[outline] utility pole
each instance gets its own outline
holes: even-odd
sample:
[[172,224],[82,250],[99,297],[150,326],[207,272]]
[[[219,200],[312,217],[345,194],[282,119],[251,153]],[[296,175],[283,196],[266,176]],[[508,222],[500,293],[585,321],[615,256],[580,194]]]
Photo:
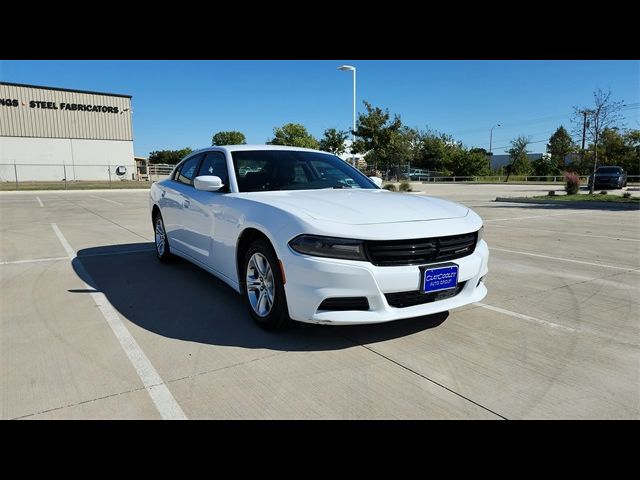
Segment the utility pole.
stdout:
[[586,120],[587,112],[589,111],[584,110],[583,112],[582,110],[583,118],[583,126],[582,135],[581,152],[583,156],[584,154],[585,141],[586,129]]
[[[589,110],[582,110],[578,113],[582,113],[583,117],[583,122],[582,137],[580,155],[580,160],[581,168],[584,163],[585,149],[586,129],[588,125],[587,116],[588,114],[593,113]],[[590,193],[593,193],[593,184],[590,188]]]
[[598,159],[598,142],[599,130],[600,126],[599,123],[600,117],[601,107],[597,107],[599,108],[594,112],[592,112],[594,116],[594,123],[595,121],[594,128],[595,135],[594,148],[595,150],[594,161],[592,179],[590,190],[590,194],[594,194],[595,182],[595,175],[597,167]]

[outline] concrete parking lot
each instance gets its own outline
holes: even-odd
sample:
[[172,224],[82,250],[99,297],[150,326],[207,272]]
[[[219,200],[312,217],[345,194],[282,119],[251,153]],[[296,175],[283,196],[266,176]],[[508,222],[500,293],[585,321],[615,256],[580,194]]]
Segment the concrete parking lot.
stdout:
[[0,419],[121,419],[187,418],[192,419],[582,419],[640,419],[640,212],[605,209],[576,209],[569,206],[492,203],[495,196],[520,196],[524,190],[549,191],[548,185],[427,185],[426,192],[471,206],[485,221],[485,237],[492,251],[485,301],[443,314],[378,325],[346,327],[303,325],[278,333],[266,333],[254,325],[239,296],[218,279],[182,260],[164,266],[155,259],[146,191],[2,192],[0,198]]

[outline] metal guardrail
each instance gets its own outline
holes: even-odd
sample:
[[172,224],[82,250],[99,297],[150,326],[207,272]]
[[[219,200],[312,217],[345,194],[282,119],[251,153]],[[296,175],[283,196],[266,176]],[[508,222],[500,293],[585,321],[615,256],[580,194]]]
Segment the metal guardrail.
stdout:
[[[423,183],[450,182],[454,183],[459,182],[484,183],[503,183],[507,180],[507,175],[499,175],[495,176],[450,176],[430,177],[419,180]],[[519,183],[523,182],[526,183],[532,182],[545,183],[564,183],[564,176],[521,176],[511,175],[508,182]],[[628,183],[640,183],[640,175],[628,175]],[[579,176],[581,183],[587,184],[589,175]]]

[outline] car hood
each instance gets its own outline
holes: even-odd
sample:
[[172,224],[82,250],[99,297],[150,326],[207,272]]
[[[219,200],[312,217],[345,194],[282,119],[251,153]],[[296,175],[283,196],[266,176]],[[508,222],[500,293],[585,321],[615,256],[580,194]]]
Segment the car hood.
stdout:
[[461,205],[440,199],[422,195],[395,193],[377,189],[324,189],[320,190],[308,190],[243,193],[251,200],[276,207],[294,213],[303,213],[316,220],[343,224],[360,225],[436,220],[465,217],[469,210]]

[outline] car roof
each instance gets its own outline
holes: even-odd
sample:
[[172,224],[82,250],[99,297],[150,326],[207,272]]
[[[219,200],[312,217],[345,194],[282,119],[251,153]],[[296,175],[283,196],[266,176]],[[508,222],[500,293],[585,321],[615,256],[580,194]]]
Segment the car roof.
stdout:
[[309,152],[322,153],[331,155],[331,153],[314,149],[278,145],[256,144],[244,144],[242,145],[230,145],[206,147],[193,152],[194,153],[208,151],[227,151],[231,152],[238,151],[303,151]]

